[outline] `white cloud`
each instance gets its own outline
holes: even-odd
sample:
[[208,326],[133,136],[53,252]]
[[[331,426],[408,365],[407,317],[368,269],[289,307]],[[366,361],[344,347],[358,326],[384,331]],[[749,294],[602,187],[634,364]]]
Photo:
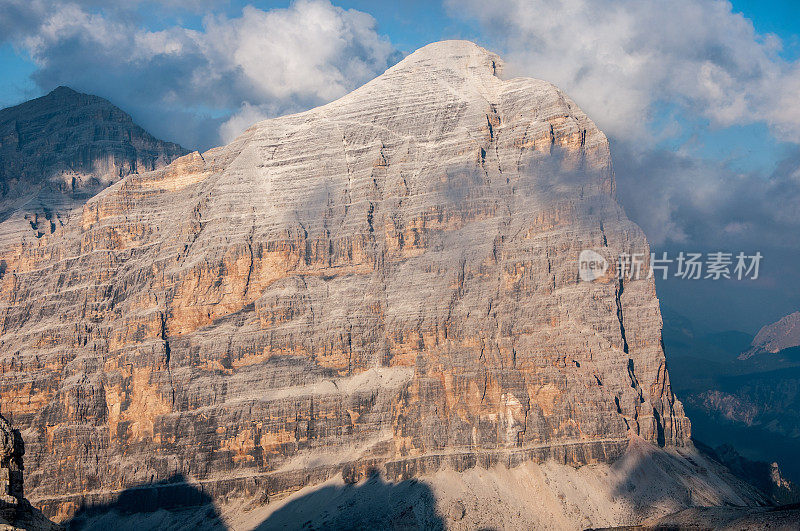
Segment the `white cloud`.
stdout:
[[229,143],[250,126],[262,120],[276,116],[277,111],[269,106],[259,106],[250,104],[245,102],[239,111],[223,122],[219,129],[221,139],[223,143]]
[[[41,0],[24,3],[18,0],[0,0],[0,9],[9,15],[0,25],[7,39],[28,52],[39,68],[34,77],[45,90],[60,84],[105,96],[128,110],[143,109],[143,124],[159,134],[192,146],[193,141],[211,145],[247,127],[245,120],[315,106],[343,95],[384,71],[398,56],[389,39],[377,33],[375,20],[367,13],[335,7],[329,0],[297,0],[287,8],[264,11],[248,5],[237,18],[207,15],[200,31],[175,26],[153,32],[139,26],[136,18],[121,10],[96,10],[94,1],[54,4]],[[238,112],[231,120],[206,118],[206,127],[223,127],[198,140],[195,132],[182,130],[180,123],[163,119],[171,113],[186,113],[197,107],[215,115]]]
[[[758,34],[750,20],[734,12],[730,2],[718,0],[505,0],[488,3],[482,0],[446,0],[453,15],[476,19],[507,61],[506,75],[543,78],[563,88],[612,139],[619,198],[631,218],[641,226],[652,243],[700,246],[768,244],[791,249],[798,245],[800,197],[800,158],[795,151],[773,171],[743,173],[723,160],[705,160],[693,155],[709,129],[766,123],[775,140],[800,143],[800,63],[781,59],[781,42],[776,36]],[[660,146],[681,145],[674,153]]]
[[728,1],[710,0],[510,0],[488,3],[482,0],[448,1],[453,15],[475,17],[505,49],[509,73],[547,79],[565,89],[610,135],[625,139],[653,138],[654,132],[648,126],[658,103],[680,104],[687,116],[707,118],[713,125],[725,126],[762,122],[769,124],[782,139],[800,142],[800,103],[796,96],[800,87],[800,65],[786,62],[779,55],[781,44],[776,36],[758,34],[749,20],[734,12]]
[[249,6],[244,9],[241,18],[231,19],[211,17],[205,21],[206,33],[201,45],[204,54],[209,58],[208,67],[213,72],[237,73],[252,87],[254,94],[263,98],[285,99],[294,97],[327,100],[338,97],[384,70],[394,51],[388,39],[381,37],[374,30],[375,20],[367,14],[353,10],[347,11],[320,0],[299,0],[287,9],[264,11]]

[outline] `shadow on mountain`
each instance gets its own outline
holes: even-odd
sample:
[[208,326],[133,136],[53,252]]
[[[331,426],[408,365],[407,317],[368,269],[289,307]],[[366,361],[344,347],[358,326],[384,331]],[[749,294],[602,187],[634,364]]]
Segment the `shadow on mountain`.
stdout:
[[[361,484],[325,486],[286,502],[255,529],[262,531],[277,529],[391,529],[396,530],[415,529],[438,530],[445,528],[445,522],[436,509],[436,501],[432,490],[425,484],[415,480],[391,483],[374,473],[369,479]],[[464,513],[454,516],[459,518]]]
[[733,477],[721,463],[693,448],[659,448],[637,437],[632,439],[625,454],[611,466],[617,478],[612,497],[626,500],[633,507],[638,507],[647,512],[654,508],[664,511],[673,512],[696,506],[742,507],[761,508],[772,505],[766,496]]
[[181,475],[176,475],[165,480],[155,483],[130,488],[123,491],[113,500],[105,503],[83,505],[70,520],[64,523],[65,528],[71,530],[103,530],[112,529],[119,531],[149,529],[197,529],[213,531],[226,529],[208,494],[189,482]]
[[[356,484],[324,486],[284,502],[261,523],[253,522],[257,530],[288,529],[386,529],[401,530],[420,529],[445,530],[445,522],[437,512],[434,494],[426,484],[413,480],[396,483],[387,482],[376,473],[363,482]],[[192,530],[196,529],[214,531],[228,529],[208,494],[179,474],[164,481],[130,488],[122,492],[111,502],[85,505],[64,525],[67,530],[101,530],[130,531],[146,529]]]

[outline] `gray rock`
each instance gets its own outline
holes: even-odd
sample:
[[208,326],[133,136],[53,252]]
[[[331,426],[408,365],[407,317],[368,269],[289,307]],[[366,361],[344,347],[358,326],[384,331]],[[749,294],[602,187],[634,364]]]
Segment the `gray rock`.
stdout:
[[464,506],[460,501],[456,500],[451,503],[448,510],[448,516],[451,520],[455,521],[459,521],[463,519],[466,513]]
[[18,430],[13,429],[5,418],[0,415],[0,528],[4,531],[14,531],[18,529],[24,529],[30,531],[60,529],[57,525],[47,519],[25,499],[23,480],[24,467],[23,463],[24,445]]
[[23,464],[24,446],[19,432],[11,428],[6,419],[0,416],[0,518],[13,521],[16,517],[18,508],[24,499],[23,474]]

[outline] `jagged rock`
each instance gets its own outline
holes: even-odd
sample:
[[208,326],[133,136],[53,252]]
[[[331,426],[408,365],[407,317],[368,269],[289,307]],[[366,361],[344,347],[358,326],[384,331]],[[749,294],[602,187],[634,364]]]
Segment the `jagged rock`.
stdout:
[[23,470],[24,445],[18,430],[13,429],[5,418],[0,415],[0,530],[9,531],[17,529],[36,530],[43,530],[58,529],[59,527],[48,520],[37,510],[33,508],[24,497]]
[[689,444],[689,423],[672,393],[661,343],[661,319],[653,279],[618,280],[615,265],[593,283],[579,280],[577,259],[589,247],[610,260],[621,252],[649,254],[647,241],[614,200],[614,180],[607,139],[566,94],[544,80],[500,78],[502,60],[468,41],[450,41],[426,46],[353,93],[317,109],[256,124],[230,145],[184,156],[162,170],[129,175],[88,201],[72,224],[27,243],[0,284],[4,315],[0,332],[0,386],[2,406],[29,435],[29,494],[47,513],[63,519],[88,499],[100,503],[120,490],[180,474],[200,483],[214,499],[248,495],[280,496],[340,473],[356,483],[378,471],[392,481],[447,469],[459,471],[551,458],[574,465],[616,459],[627,446],[629,432],[664,447]]
[[16,519],[18,507],[24,498],[23,477],[23,462],[24,448],[20,434],[17,430],[13,430],[6,420],[0,415],[0,518],[10,521]]

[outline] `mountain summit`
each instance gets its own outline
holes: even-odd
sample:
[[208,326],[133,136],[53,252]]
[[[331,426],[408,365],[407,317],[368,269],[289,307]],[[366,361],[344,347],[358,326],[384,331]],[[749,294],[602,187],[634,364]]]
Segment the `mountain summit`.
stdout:
[[[532,79],[499,79],[500,59],[470,42],[450,41],[425,46],[359,89],[326,106],[256,124],[229,145],[181,157],[163,169],[130,174],[86,202],[63,231],[24,245],[22,257],[2,280],[2,407],[28,437],[29,497],[49,514],[67,515],[80,504],[106,502],[128,487],[190,481],[218,501],[243,497],[272,500],[325,481],[362,482],[374,472],[393,482],[447,471],[466,474],[475,467],[514,467],[553,459],[564,464],[610,463],[627,454],[612,476],[594,478],[608,496],[596,499],[633,519],[626,497],[646,476],[654,506],[661,510],[686,504],[687,483],[708,502],[743,504],[753,500],[719,484],[714,467],[681,457],[691,450],[689,423],[671,390],[660,337],[662,323],[652,278],[620,278],[611,259],[623,252],[650,254],[646,238],[614,201],[614,181],[607,138],[570,98],[550,83]],[[591,283],[580,280],[577,258],[590,248],[613,264]],[[620,521],[609,513],[558,518],[590,518],[586,524]],[[673,466],[676,475],[697,472],[697,477],[666,481]],[[498,507],[487,496],[480,501],[497,517]],[[453,503],[453,518],[462,518],[466,509]],[[540,475],[526,480],[547,490]],[[669,491],[673,504],[653,500]]]

